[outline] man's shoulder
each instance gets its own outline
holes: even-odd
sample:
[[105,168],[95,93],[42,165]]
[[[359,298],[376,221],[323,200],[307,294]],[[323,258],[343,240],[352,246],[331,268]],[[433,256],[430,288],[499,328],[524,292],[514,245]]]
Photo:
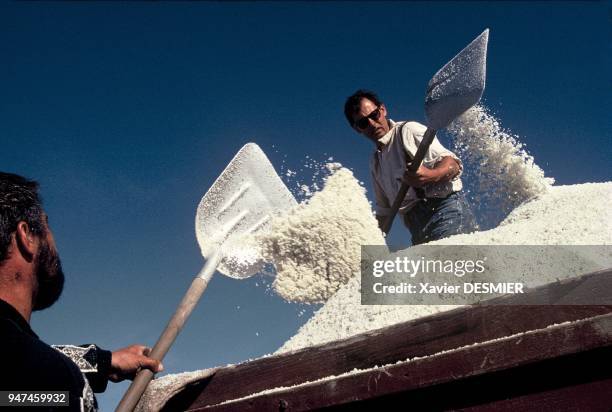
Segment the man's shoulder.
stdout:
[[[0,353],[2,353],[5,374],[0,379],[2,386],[8,389],[33,390],[43,389],[52,390],[67,390],[80,385],[83,378],[77,367],[68,358],[39,339],[26,333],[11,321],[3,318],[0,322],[0,330],[3,338],[0,343]],[[9,382],[4,382],[5,378],[9,378]]]
[[403,134],[407,131],[408,131],[413,134],[423,135],[426,130],[428,128],[424,125],[416,121],[402,121],[396,123],[398,130],[401,130]]

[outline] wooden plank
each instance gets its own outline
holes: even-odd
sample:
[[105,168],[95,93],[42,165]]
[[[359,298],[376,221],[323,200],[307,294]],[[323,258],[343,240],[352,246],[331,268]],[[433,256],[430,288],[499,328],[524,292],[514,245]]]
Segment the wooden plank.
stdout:
[[[411,361],[326,380],[224,404],[190,409],[194,411],[213,411],[218,412],[282,410],[299,411],[326,408],[337,410],[352,410],[356,407],[383,410],[385,406],[402,404],[431,409],[485,408],[505,399],[515,399],[514,404],[520,406],[518,398],[545,399],[544,392],[559,390],[566,395],[583,393],[582,397],[589,398],[601,407],[612,407],[612,399],[608,393],[590,392],[610,387],[612,352],[612,313],[584,320],[559,325],[463,348]],[[584,383],[592,383],[590,389],[578,388]]]
[[[336,375],[355,369],[364,369],[417,356],[424,356],[441,351],[501,337],[528,330],[538,329],[556,323],[581,319],[612,312],[612,306],[502,306],[526,302],[524,296],[516,295],[496,299],[498,305],[465,307],[372,331],[343,340],[257,360],[221,369],[201,386],[199,390],[179,395],[183,404],[198,407],[215,404],[228,399],[233,399],[274,387],[294,385],[332,375]],[[578,286],[589,283],[589,290],[612,290],[612,269],[565,281],[561,283],[544,286],[530,292],[530,299],[541,297],[566,296],[569,289],[588,290]]]
[[[601,381],[591,382],[546,391],[527,394],[513,398],[503,399],[485,404],[458,409],[467,412],[490,412],[555,411],[573,411],[610,412],[612,408],[612,377]],[[564,372],[572,371],[571,367]]]

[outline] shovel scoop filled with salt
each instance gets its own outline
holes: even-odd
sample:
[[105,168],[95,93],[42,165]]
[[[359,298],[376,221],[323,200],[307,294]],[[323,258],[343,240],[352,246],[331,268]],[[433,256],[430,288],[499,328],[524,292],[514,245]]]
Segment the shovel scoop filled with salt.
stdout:
[[264,230],[269,224],[272,216],[277,215],[294,207],[298,203],[280,178],[264,153],[255,143],[248,143],[239,151],[202,199],[198,207],[195,226],[197,239],[203,256],[208,259],[218,252],[221,256],[217,271],[234,278],[246,278],[262,270],[264,264],[256,244],[248,241],[248,235]]
[[425,111],[427,119],[427,126],[432,129],[437,130],[445,128],[455,119],[479,101],[482,96],[485,87],[486,73],[486,58],[489,30],[487,29],[475,39],[437,72],[428,83],[425,101]]

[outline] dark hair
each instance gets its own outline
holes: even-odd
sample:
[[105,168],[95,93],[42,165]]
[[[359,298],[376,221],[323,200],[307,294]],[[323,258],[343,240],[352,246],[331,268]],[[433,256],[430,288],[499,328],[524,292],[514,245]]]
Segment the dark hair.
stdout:
[[43,214],[42,203],[38,193],[39,184],[35,181],[31,181],[21,176],[13,174],[0,172],[0,263],[7,259],[8,249],[10,245],[12,233],[16,231],[18,223],[22,221],[26,222],[33,234],[39,236],[43,234],[45,230],[43,219]]
[[365,98],[373,102],[376,106],[380,106],[382,103],[379,98],[374,92],[364,89],[360,89],[347,98],[344,107],[344,113],[347,120],[352,127],[353,123],[352,115],[358,112],[360,108],[361,100]]

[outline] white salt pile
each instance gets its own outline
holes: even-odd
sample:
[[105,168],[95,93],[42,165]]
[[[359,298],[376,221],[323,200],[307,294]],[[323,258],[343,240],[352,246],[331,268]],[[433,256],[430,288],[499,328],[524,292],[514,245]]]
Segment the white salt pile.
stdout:
[[287,214],[274,218],[270,225],[270,229],[256,237],[256,242],[261,248],[264,259],[274,264],[277,273],[273,286],[278,294],[289,301],[314,303],[326,300],[351,278],[359,274],[361,245],[384,245],[385,241],[374,217],[364,189],[354,177],[351,171],[336,163],[326,165],[332,174],[326,178],[324,188],[315,194],[307,201],[290,210]]
[[488,221],[492,221],[489,227],[495,226],[506,214],[525,201],[539,194],[547,192],[555,180],[544,176],[544,172],[534,161],[533,157],[527,153],[522,143],[519,142],[517,137],[501,127],[500,122],[483,106],[477,104],[449,125],[448,130],[454,137],[454,149],[464,163],[464,180],[470,181],[474,187],[472,200],[478,207],[478,215]]
[[[496,229],[464,235],[459,235],[433,242],[431,244],[503,245],[581,245],[612,244],[612,216],[608,206],[612,201],[612,182],[555,187],[518,208]],[[403,305],[391,306],[373,306],[361,305],[360,290],[360,277],[356,276],[327,301],[300,330],[279,349],[277,353],[289,351],[344,338],[371,330],[454,308],[448,305],[407,306]]]

